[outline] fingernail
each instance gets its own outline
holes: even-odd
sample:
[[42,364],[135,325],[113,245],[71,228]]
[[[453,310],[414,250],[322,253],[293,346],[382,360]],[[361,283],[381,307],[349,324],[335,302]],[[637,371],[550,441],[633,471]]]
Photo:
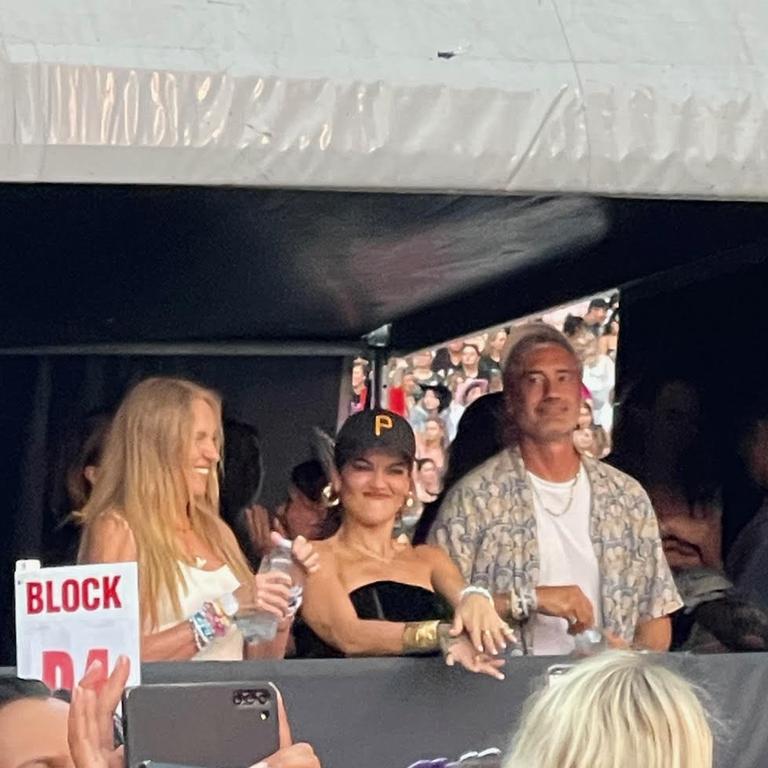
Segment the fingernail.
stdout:
[[91,662],[91,663],[86,669],[86,675],[93,670],[94,670],[101,667],[102,666],[100,660],[96,659]]
[[505,680],[505,675],[501,673],[499,673],[497,677],[497,679],[502,681]]

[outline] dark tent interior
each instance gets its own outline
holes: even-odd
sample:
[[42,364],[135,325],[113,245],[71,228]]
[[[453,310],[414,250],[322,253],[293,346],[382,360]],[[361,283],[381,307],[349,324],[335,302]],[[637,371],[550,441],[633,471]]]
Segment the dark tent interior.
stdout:
[[228,414],[258,427],[267,461],[263,501],[274,504],[291,466],[308,455],[311,426],[333,430],[338,417],[342,374],[353,355],[366,348],[365,335],[391,322],[390,349],[407,352],[605,289],[623,287],[618,405],[637,381],[658,381],[672,370],[706,383],[723,417],[734,407],[737,383],[759,384],[766,368],[761,342],[768,328],[768,316],[762,309],[768,238],[768,206],[762,204],[613,199],[575,196],[533,198],[232,189],[5,184],[0,187],[0,226],[4,263],[0,331],[0,416],[4,437],[2,490],[6,503],[0,551],[0,623],[3,627],[0,663],[13,663],[12,566],[17,557],[41,556],[47,565],[62,557],[63,545],[57,527],[67,507],[62,488],[63,436],[88,413],[113,407],[131,382],[150,373],[183,374],[220,391]]

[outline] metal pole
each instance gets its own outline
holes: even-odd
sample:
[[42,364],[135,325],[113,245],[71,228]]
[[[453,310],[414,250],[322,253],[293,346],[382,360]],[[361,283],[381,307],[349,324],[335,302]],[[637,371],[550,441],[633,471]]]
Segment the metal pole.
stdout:
[[309,341],[283,342],[214,342],[136,343],[57,345],[10,347],[0,348],[0,356],[215,356],[251,356],[346,357],[360,355],[364,349],[363,344],[333,342],[329,343]]
[[369,356],[371,360],[371,366],[369,386],[368,408],[382,408],[383,380],[389,354],[391,326],[387,324],[365,336],[368,346]]

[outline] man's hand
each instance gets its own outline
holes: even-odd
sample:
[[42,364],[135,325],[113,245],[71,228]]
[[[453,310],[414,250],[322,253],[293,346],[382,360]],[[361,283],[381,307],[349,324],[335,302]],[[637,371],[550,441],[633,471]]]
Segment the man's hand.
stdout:
[[123,768],[123,752],[122,747],[115,749],[114,742],[113,718],[116,708],[119,703],[130,672],[130,663],[128,657],[120,656],[111,675],[102,683],[103,670],[100,662],[96,661],[91,664],[80,682],[73,691],[68,723],[68,741],[75,768]]
[[537,611],[542,614],[566,619],[569,625],[568,633],[576,635],[594,626],[595,619],[593,606],[580,588],[574,585],[566,586],[555,586],[537,587],[536,591],[538,607]]
[[305,743],[299,743],[282,749],[251,767],[254,768],[322,768],[320,763],[311,746]]

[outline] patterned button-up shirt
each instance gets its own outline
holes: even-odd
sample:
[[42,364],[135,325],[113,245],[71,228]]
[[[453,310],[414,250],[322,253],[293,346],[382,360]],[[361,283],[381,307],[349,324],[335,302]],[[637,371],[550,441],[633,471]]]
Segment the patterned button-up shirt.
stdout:
[[[469,584],[486,587],[493,593],[536,588],[539,581],[539,552],[532,491],[518,448],[507,448],[469,473],[450,490],[441,507],[430,535],[431,541],[447,551]],[[656,518],[648,496],[637,481],[609,465],[584,457],[582,461],[591,485],[590,535],[600,570],[602,627],[631,643],[638,623],[669,614],[680,608],[682,603],[663,552]],[[527,649],[532,650],[529,631]]]

